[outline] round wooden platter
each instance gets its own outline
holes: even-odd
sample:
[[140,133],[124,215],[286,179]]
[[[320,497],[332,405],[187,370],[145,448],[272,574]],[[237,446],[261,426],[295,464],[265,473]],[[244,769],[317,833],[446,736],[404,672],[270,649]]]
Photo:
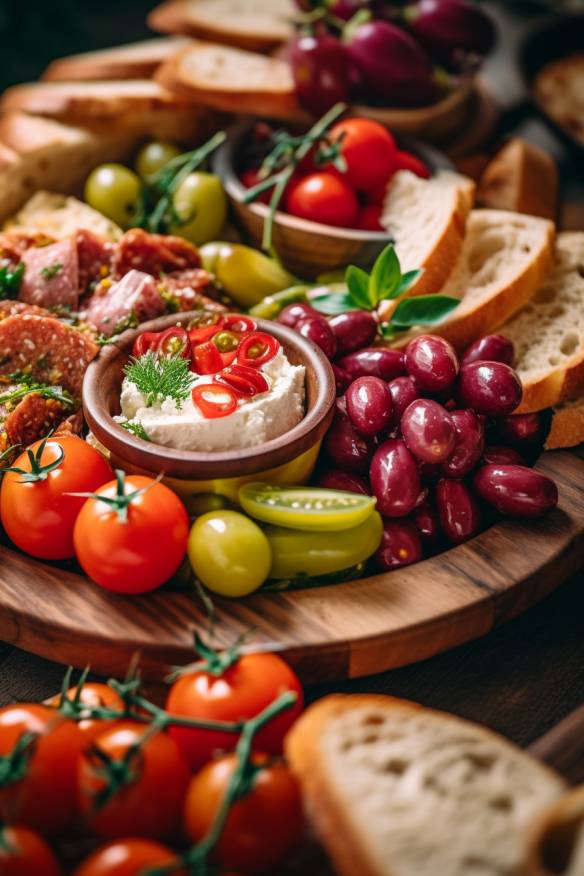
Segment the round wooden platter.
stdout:
[[[522,522],[503,520],[471,541],[419,564],[354,582],[292,592],[258,594],[240,601],[216,600],[216,643],[229,645],[242,632],[252,630],[250,643],[279,651],[297,669],[304,681],[330,680],[369,674],[421,660],[484,634],[543,598],[584,563],[584,457],[568,451],[545,453],[537,468],[555,478],[561,495],[558,508],[544,520]],[[132,599],[107,593],[76,572],[38,562],[4,546],[0,548],[0,639],[47,658],[81,667],[90,664],[95,673],[121,675],[133,655],[139,651],[144,677],[154,680],[163,676],[170,665],[192,661],[192,629],[204,630],[208,621],[196,594],[163,591]]]

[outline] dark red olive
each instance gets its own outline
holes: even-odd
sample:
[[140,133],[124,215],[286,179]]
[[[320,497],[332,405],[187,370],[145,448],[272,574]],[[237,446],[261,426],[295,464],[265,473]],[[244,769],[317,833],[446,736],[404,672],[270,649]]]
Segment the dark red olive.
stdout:
[[484,428],[479,418],[473,411],[467,409],[451,410],[450,415],[455,427],[455,446],[449,457],[441,465],[442,474],[447,477],[456,478],[464,477],[478,464],[481,458],[484,446]]
[[339,355],[344,355],[368,346],[373,340],[377,333],[377,323],[372,314],[367,311],[357,310],[336,315],[329,320],[329,324],[337,340],[337,351]]
[[373,493],[377,499],[377,508],[381,514],[390,517],[400,517],[405,516],[413,510],[419,497],[421,487],[419,474],[415,460],[403,441],[399,439],[390,439],[379,446],[372,458],[370,468],[370,480]]
[[389,382],[388,386],[392,397],[393,405],[393,414],[391,424],[392,428],[399,426],[404,412],[411,403],[420,397],[420,391],[412,377],[405,376],[396,378]]
[[292,72],[297,96],[301,104],[316,115],[321,115],[338,102],[346,102],[349,97],[348,56],[343,43],[331,35],[320,34],[316,35],[302,35],[293,40],[288,48],[288,59]]
[[359,377],[370,376],[378,377],[385,381],[389,381],[406,374],[404,353],[393,349],[372,347],[358,350],[345,356],[338,361],[338,365],[350,374],[354,380]]
[[441,536],[440,526],[437,512],[431,500],[427,497],[422,504],[413,510],[410,516],[412,521],[419,531],[422,539],[422,544],[430,548],[434,547],[440,540]]
[[337,344],[335,336],[326,319],[318,316],[301,319],[296,325],[295,328],[298,333],[309,340],[321,349],[329,359],[334,358],[337,348]]
[[443,338],[432,335],[421,335],[410,342],[406,348],[405,363],[408,374],[414,379],[421,390],[432,393],[447,393],[453,388],[459,369],[458,359],[454,348]]
[[384,527],[380,546],[374,556],[377,566],[382,570],[388,570],[418,562],[423,556],[421,535],[416,526],[410,520],[405,519],[401,520],[384,520]]
[[332,363],[332,367],[335,379],[337,397],[343,395],[346,391],[354,378],[344,369],[335,363]]
[[442,405],[430,399],[417,399],[408,406],[401,419],[401,430],[408,449],[420,460],[430,463],[442,462],[448,458],[454,449],[455,441],[455,426],[451,417]]
[[454,544],[459,544],[471,538],[481,530],[481,515],[479,505],[475,497],[467,485],[461,480],[444,478],[440,480],[436,486],[435,497],[441,529],[448,540]]
[[495,42],[495,30],[491,19],[477,6],[464,0],[418,0],[405,8],[403,13],[409,28],[419,43],[433,58],[444,64],[450,64],[456,62],[460,53],[482,55],[489,52]]
[[320,477],[318,481],[318,486],[324,488],[358,493],[366,495],[371,495],[371,490],[366,480],[358,475],[335,469],[331,469]]
[[466,365],[461,369],[458,381],[457,396],[463,406],[472,408],[477,413],[495,417],[506,416],[516,409],[522,399],[522,389],[521,382],[516,372],[506,364],[499,362],[478,361]]
[[389,425],[391,419],[393,408],[392,398],[387,384],[379,378],[373,377],[361,377],[352,382],[346,393],[347,414],[354,427],[363,435],[372,437],[386,429]]
[[356,431],[347,417],[338,413],[326,437],[325,446],[327,454],[336,467],[357,473],[366,472],[374,449],[374,444]]
[[441,465],[440,463],[429,463],[418,459],[418,469],[421,477],[427,481],[432,481],[436,480],[442,476]]
[[555,483],[548,477],[525,466],[490,464],[480,467],[474,475],[473,486],[482,499],[491,504],[501,513],[508,516],[530,518],[537,518],[554,508],[558,501],[558,492]]
[[496,464],[505,465],[509,464],[524,465],[525,461],[518,451],[513,448],[509,447],[494,445],[489,445],[484,448],[481,460],[481,464]]
[[462,366],[469,364],[476,361],[497,361],[512,366],[514,357],[514,346],[512,342],[503,335],[492,334],[481,337],[469,345],[466,349],[461,361]]
[[312,318],[319,316],[318,312],[308,304],[302,302],[298,302],[285,306],[278,316],[277,321],[290,327],[294,328],[301,319]]
[[552,418],[550,410],[521,414],[514,414],[499,418],[494,422],[491,432],[502,444],[507,444],[517,447],[521,447],[526,444],[531,445],[543,446],[548,435]]

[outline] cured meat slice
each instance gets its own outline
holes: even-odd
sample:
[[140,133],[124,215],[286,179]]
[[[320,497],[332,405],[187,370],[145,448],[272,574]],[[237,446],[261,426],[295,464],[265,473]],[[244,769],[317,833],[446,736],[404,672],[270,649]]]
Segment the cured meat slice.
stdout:
[[110,280],[103,281],[96,289],[88,303],[84,318],[105,335],[110,336],[118,331],[121,325],[133,315],[138,323],[157,317],[167,311],[166,303],[158,290],[158,283],[150,274],[134,269],[113,284]]
[[123,235],[117,246],[117,251],[113,259],[112,272],[114,276],[121,277],[132,269],[143,271],[157,277],[165,273],[200,267],[201,261],[197,248],[182,238],[170,235],[151,234],[142,229],[131,229]]
[[98,351],[98,346],[86,333],[82,333],[52,317],[47,317],[25,313],[10,316],[0,321],[0,374],[9,375],[21,373],[30,375],[40,382],[52,385],[60,385],[79,400],[85,370]]
[[65,409],[58,400],[45,398],[34,392],[24,397],[8,415],[4,424],[4,428],[7,436],[8,446],[15,445],[21,445],[25,447],[45,436],[52,430],[61,423],[65,415]]
[[39,247],[54,242],[54,240],[46,235],[26,232],[6,232],[0,234],[0,258],[8,261],[12,263],[19,263],[27,250],[33,247]]
[[69,238],[43,247],[33,247],[23,254],[22,259],[25,269],[20,289],[19,298],[25,302],[48,308],[57,306],[69,308],[73,311],[77,311],[79,296],[79,275],[77,249],[74,239]]
[[91,284],[101,280],[111,272],[111,264],[116,248],[115,244],[86,229],[79,229],[75,235],[75,239],[77,250],[79,277],[79,290],[82,296]]
[[0,301],[0,321],[10,316],[13,316],[19,314],[28,313],[40,316],[52,316],[52,314],[46,309],[20,301],[10,300]]
[[182,312],[203,307],[212,310],[226,310],[220,302],[221,292],[215,287],[212,275],[202,268],[194,268],[169,274],[162,278],[159,285],[161,293],[171,307],[176,310]]

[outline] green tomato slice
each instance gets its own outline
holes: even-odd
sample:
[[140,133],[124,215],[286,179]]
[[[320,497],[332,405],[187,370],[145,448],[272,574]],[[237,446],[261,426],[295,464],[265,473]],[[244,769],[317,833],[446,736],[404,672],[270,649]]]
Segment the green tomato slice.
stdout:
[[257,482],[253,482],[243,486],[239,492],[239,502],[247,514],[263,522],[298,530],[324,532],[346,530],[359,525],[373,513],[376,499],[352,492],[312,487],[285,487]]
[[272,553],[272,564],[269,575],[270,579],[292,579],[304,576],[313,577],[332,574],[363,562],[377,550],[381,542],[383,527],[382,519],[378,512],[374,511],[365,521],[339,535],[338,531],[324,532],[307,532],[276,526],[268,526],[264,528]]

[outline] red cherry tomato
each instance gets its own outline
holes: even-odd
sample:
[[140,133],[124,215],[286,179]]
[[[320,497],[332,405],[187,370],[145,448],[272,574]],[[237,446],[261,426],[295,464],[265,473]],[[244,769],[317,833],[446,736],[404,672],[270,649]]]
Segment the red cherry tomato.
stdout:
[[348,118],[337,123],[328,134],[332,142],[341,138],[341,154],[346,163],[345,177],[349,185],[361,192],[366,192],[386,183],[394,168],[396,149],[394,138],[380,123],[371,120],[356,118]]
[[232,413],[237,409],[237,397],[234,391],[228,386],[209,383],[196,386],[192,389],[192,400],[203,416],[208,419],[213,419],[227,416]]
[[239,396],[248,398],[264,392],[268,391],[269,387],[268,383],[262,373],[253,368],[246,366],[235,364],[229,368],[220,373],[215,379],[218,383],[229,387]]
[[221,354],[215,345],[209,340],[194,347],[193,352],[193,359],[192,370],[201,375],[215,374],[224,367],[224,363]]
[[185,329],[178,327],[172,327],[162,333],[156,346],[156,350],[161,356],[170,357],[179,357],[190,360],[191,356],[191,343],[189,335]]
[[174,876],[185,876],[184,870],[170,869],[177,861],[176,854],[171,849],[153,841],[147,840],[130,838],[113,841],[91,853],[80,865],[75,871],[74,876],[142,876],[149,871],[165,865],[169,867],[169,872]]
[[256,330],[257,328],[257,323],[251,318],[247,316],[236,314],[228,314],[223,321],[223,326],[225,329],[238,334],[246,334]]
[[380,204],[371,203],[365,205],[360,209],[357,221],[357,228],[364,230],[377,231],[381,232],[384,230],[381,223],[382,207]]
[[[256,716],[282,693],[292,691],[299,696],[295,704],[272,719],[254,738],[254,749],[275,755],[281,754],[284,737],[302,711],[303,703],[302,687],[294,671],[275,653],[250,653],[240,656],[238,660],[218,675],[204,669],[187,671],[174,682],[168,694],[165,708],[173,715],[195,718],[228,721],[245,720]],[[233,734],[190,728],[171,726],[168,732],[179,745],[193,769],[197,769],[209,760],[216,750],[233,750],[238,739]]]
[[338,174],[323,171],[311,174],[295,182],[291,187],[286,199],[286,208],[289,213],[314,222],[342,227],[354,227],[358,210],[358,202],[354,191],[348,183]]
[[[83,686],[79,695],[79,702],[87,706],[108,708],[120,712],[124,711],[124,703],[120,696],[109,685],[95,682],[86,682]],[[117,720],[95,718],[87,716],[77,721],[77,726],[87,740],[92,741],[99,735],[114,724]],[[55,708],[59,707],[61,700],[60,693],[45,702]],[[72,687],[67,691],[68,699],[73,700],[78,694],[78,687]]]
[[[248,168],[240,174],[240,181],[247,189],[251,189],[264,180],[260,176],[260,168]],[[269,204],[273,188],[266,190],[257,196],[254,202],[260,202],[265,204]]]
[[430,172],[426,165],[416,156],[408,152],[399,150],[396,152],[395,167],[396,170],[407,170],[422,178],[426,179],[430,177]]
[[155,349],[160,337],[160,333],[150,332],[144,332],[138,336],[134,342],[132,350],[132,356],[139,358],[151,350]]
[[50,848],[42,838],[25,826],[3,826],[0,830],[0,876],[60,876],[61,870],[56,858]]
[[256,368],[274,358],[280,348],[280,342],[273,336],[263,332],[255,332],[245,336],[240,345],[237,358],[240,365]]

